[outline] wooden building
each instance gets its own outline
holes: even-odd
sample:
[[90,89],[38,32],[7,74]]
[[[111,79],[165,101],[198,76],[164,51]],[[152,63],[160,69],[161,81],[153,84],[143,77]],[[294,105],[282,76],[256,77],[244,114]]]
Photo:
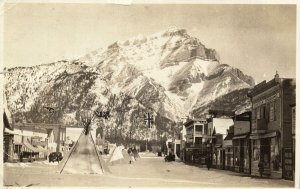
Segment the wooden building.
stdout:
[[13,139],[14,135],[12,133],[14,128],[13,127],[10,121],[10,119],[6,112],[8,111],[4,111],[3,116],[3,126],[4,124],[3,131],[3,157],[4,162],[13,162]]
[[250,154],[251,148],[251,143],[249,138],[251,126],[251,112],[245,112],[243,113],[235,116],[234,119],[234,135],[232,141],[233,139],[233,157],[234,171],[239,172],[246,173],[250,174],[251,170],[250,171],[251,163],[251,152]]
[[225,152],[225,169],[228,170],[234,170],[233,159],[233,140],[232,140],[234,136],[234,126],[230,126],[232,127],[229,127],[228,133],[224,140],[223,144],[223,148]]
[[[213,138],[214,136],[212,147],[213,151],[212,158],[212,167],[220,169],[225,169],[226,165],[229,160],[225,158],[227,153],[227,157],[231,153],[232,143],[232,130],[233,122],[232,118],[228,117],[224,111],[216,111],[211,115],[215,116],[212,118],[213,134]],[[226,167],[230,169],[229,164],[228,167]],[[211,110],[210,113],[212,112]]]
[[251,98],[252,104],[251,135],[250,137],[252,145],[251,150],[252,157],[251,162],[251,175],[259,175],[258,168],[258,164],[261,160],[264,164],[264,171],[263,176],[269,176],[275,178],[284,178],[291,179],[293,174],[292,167],[292,149],[293,145],[292,130],[292,109],[290,105],[294,104],[296,99],[295,92],[296,82],[295,84],[295,79],[291,79],[279,78],[279,76],[276,72],[275,78],[268,82],[264,81],[254,87],[247,95]]
[[205,157],[209,152],[210,154],[208,146],[212,138],[213,137],[209,134],[212,132],[212,128],[209,128],[206,120],[196,119],[194,120],[187,120],[184,124],[186,131],[186,137],[185,135],[186,140],[183,151],[183,159],[187,162],[194,163],[205,164]]

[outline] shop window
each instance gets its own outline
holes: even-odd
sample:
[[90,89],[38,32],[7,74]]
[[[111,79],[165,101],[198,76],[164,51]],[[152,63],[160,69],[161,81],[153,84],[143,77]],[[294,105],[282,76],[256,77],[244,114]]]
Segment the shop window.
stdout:
[[195,137],[195,145],[201,145],[202,143],[202,137]]
[[258,142],[258,140],[253,140],[253,161],[258,161],[260,157],[260,150]]
[[240,145],[239,141],[235,140],[234,143],[233,153],[234,159],[234,164],[235,166],[239,166],[240,160]]
[[203,126],[201,125],[196,125],[195,128],[196,132],[201,132],[201,134],[203,130]]
[[274,121],[276,121],[276,101],[273,102],[274,112]]
[[266,119],[266,106],[263,106],[260,108],[261,112],[260,114],[262,119]]
[[270,167],[270,149],[271,151],[270,146],[270,138],[264,138],[262,139],[261,140],[261,144],[260,149],[261,155],[260,153],[261,158],[263,158],[264,163],[265,167]]
[[270,113],[269,111],[270,115],[269,114],[270,121],[274,121],[274,105],[273,101],[270,105]]
[[265,117],[268,122],[269,122],[270,109],[270,105],[269,102],[266,106],[266,110],[265,115],[267,117]]
[[256,110],[256,113],[257,117],[256,115],[257,119],[261,119],[261,115],[260,117],[261,113],[260,109],[261,109],[259,106]]

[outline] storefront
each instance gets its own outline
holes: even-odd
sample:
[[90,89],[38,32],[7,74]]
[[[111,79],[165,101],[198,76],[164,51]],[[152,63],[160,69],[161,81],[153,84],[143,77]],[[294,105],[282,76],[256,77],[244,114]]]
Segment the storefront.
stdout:
[[281,137],[279,132],[272,132],[270,133],[258,135],[253,135],[249,137],[252,141],[252,154],[253,154],[251,163],[252,167],[251,171],[253,176],[254,175],[259,176],[258,165],[259,161],[263,161],[264,165],[264,171],[263,175],[268,176],[270,176],[274,178],[281,178],[282,176],[282,162],[281,157],[282,153],[280,149],[281,149]]
[[279,78],[279,76],[276,72],[275,78],[268,82],[264,81],[254,87],[247,95],[251,98],[252,104],[251,135],[250,136],[252,147],[251,152],[252,150],[251,173],[253,175],[259,175],[258,168],[258,163],[261,161],[264,165],[264,169],[263,176],[266,176],[274,178],[284,178],[289,179],[292,175],[293,164],[292,163],[292,148],[293,144],[292,133],[292,111],[290,104],[294,104],[296,99],[295,94],[295,90],[296,84],[294,79]]
[[232,171],[234,170],[233,163],[233,143],[232,139],[234,134],[234,130],[233,126],[231,126],[228,131],[228,133],[223,142],[224,155],[225,155],[224,159],[225,167],[226,170],[230,170]]
[[212,163],[212,167],[214,168],[221,169],[225,169],[225,151],[223,147],[223,135],[221,134],[215,134],[214,139],[213,146]]
[[225,168],[226,170],[230,170],[232,171],[234,170],[233,163],[233,149],[232,140],[224,140],[224,145],[225,161]]
[[[196,120],[187,120],[184,124],[185,129],[186,133],[185,137],[186,141],[182,147],[183,160],[188,163],[205,164],[205,157],[206,157],[211,154],[212,147],[211,146],[211,142],[213,137],[211,136],[211,132],[212,128],[209,127],[207,122],[208,121],[204,120],[194,119]],[[175,151],[176,149],[176,154],[178,155],[180,151],[180,142],[178,139],[177,144]]]
[[243,173],[247,173],[250,174],[250,141],[248,135],[242,135],[238,136],[234,136],[233,139],[233,153],[234,171]]

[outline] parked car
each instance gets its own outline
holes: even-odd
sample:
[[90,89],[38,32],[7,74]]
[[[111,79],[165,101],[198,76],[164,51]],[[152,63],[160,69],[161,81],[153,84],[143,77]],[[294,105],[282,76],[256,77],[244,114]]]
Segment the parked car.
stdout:
[[58,162],[62,160],[63,158],[63,157],[61,152],[53,152],[49,154],[49,162],[53,162],[57,161]]

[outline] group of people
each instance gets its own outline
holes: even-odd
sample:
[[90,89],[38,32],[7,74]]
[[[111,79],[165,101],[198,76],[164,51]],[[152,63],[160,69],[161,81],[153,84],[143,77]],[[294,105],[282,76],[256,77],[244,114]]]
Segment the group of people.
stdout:
[[131,165],[131,163],[136,161],[137,158],[139,158],[139,156],[138,152],[135,147],[133,148],[130,147],[127,151],[128,155],[129,153],[130,158],[129,162]]
[[[263,177],[264,168],[265,164],[263,158],[261,157],[259,161],[258,166],[259,169],[258,170],[261,178],[262,177]],[[212,163],[211,155],[209,153],[205,158],[205,164],[206,164],[208,171],[211,167]]]

